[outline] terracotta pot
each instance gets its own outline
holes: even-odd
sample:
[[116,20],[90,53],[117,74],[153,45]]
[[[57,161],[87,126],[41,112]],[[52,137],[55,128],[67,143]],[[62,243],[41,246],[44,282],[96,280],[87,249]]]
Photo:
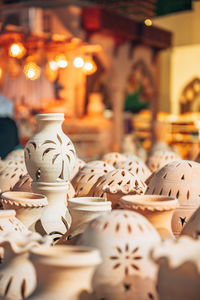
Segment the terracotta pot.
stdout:
[[27,228],[24,225],[24,224],[19,221],[15,216],[16,216],[16,212],[13,210],[0,210],[0,233],[3,232],[7,232],[11,231],[16,232],[16,231],[23,232],[28,232]]
[[68,240],[71,240],[76,237],[83,233],[89,223],[89,222],[103,214],[103,213],[111,211],[111,202],[107,201],[103,198],[93,197],[80,197],[78,198],[69,199],[68,202],[68,207],[72,220],[71,226],[68,232],[60,239],[59,243],[64,243]]
[[63,133],[61,125],[62,125],[64,118],[64,114],[62,113],[50,114],[40,114],[35,117],[37,121],[39,126],[38,131],[28,142],[25,148],[25,161],[28,172],[34,181],[39,182],[58,182],[61,180],[67,181],[69,179],[74,167],[76,159],[75,149],[70,139]]
[[173,215],[172,222],[172,230],[175,236],[179,235],[185,225],[188,221],[195,210],[199,207],[200,203],[200,187],[198,178],[200,177],[200,164],[192,161],[183,160],[179,160],[170,163],[166,165],[161,169],[154,173],[150,179],[145,194],[150,195],[164,195],[177,198],[179,202],[179,207],[175,211]]
[[47,199],[44,195],[31,193],[27,192],[18,192],[12,191],[10,192],[4,192],[1,196],[1,202],[3,206],[4,209],[14,209],[16,212],[16,217],[25,225],[27,229],[34,231],[35,231],[35,226],[36,222],[40,219],[44,208],[48,203]]
[[35,266],[37,274],[37,287],[34,293],[29,299],[34,300],[32,299],[54,300],[58,299],[75,300],[81,299],[80,295],[83,291],[91,289],[91,281],[95,268],[101,261],[99,253],[96,249],[92,249],[87,247],[69,246],[56,246],[48,248],[38,247],[33,249],[32,252],[31,258]]
[[32,249],[40,244],[49,244],[48,240],[43,240],[39,234],[30,232],[24,233],[17,232],[11,231],[0,235],[0,245],[3,249],[3,253],[2,262],[0,265],[0,293],[1,299],[24,299],[30,295],[33,291],[36,285],[36,276],[34,266],[28,258],[29,254],[29,250]]
[[102,158],[102,160],[113,166],[114,166],[118,163],[122,161],[126,161],[126,157],[124,155],[117,152],[112,152],[105,154]]
[[164,241],[161,245],[157,245],[153,250],[151,255],[155,263],[156,262],[159,269],[157,283],[157,288],[159,296],[159,299],[166,300],[180,300],[199,300],[200,290],[200,254],[200,241],[196,241],[188,237],[181,237],[176,241],[168,240]]
[[86,230],[81,236],[77,244],[99,248],[103,259],[102,264],[98,267],[94,275],[93,282],[93,287],[94,291],[92,299],[121,300],[132,300],[157,299],[156,289],[155,288],[157,267],[149,260],[149,253],[152,247],[161,241],[158,233],[149,221],[141,215],[135,212],[126,210],[114,210],[103,215],[90,223]]
[[121,198],[121,208],[127,209],[135,211],[141,214],[147,218],[159,233],[162,239],[170,238],[174,238],[171,227],[171,223],[174,210],[178,207],[178,201],[177,199],[165,196],[149,195],[128,195]]
[[159,150],[161,151],[156,151],[152,153],[153,154],[149,156],[147,161],[147,165],[152,172],[154,172],[160,169],[167,164],[174,161],[181,159],[179,155],[171,151],[165,150]]
[[114,167],[121,169],[125,169],[132,173],[133,174],[137,176],[144,182],[147,180],[152,173],[151,172],[147,166],[142,162],[138,160],[137,161],[131,160],[127,160],[125,161],[120,162]]

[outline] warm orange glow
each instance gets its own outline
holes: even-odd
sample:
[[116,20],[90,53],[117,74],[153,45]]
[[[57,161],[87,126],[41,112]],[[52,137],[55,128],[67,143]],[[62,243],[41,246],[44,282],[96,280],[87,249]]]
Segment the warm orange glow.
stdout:
[[84,65],[84,61],[82,57],[76,57],[73,62],[74,67],[78,68],[82,68]]
[[49,61],[49,67],[52,71],[56,71],[58,69],[58,65],[57,62],[52,60],[53,61]]
[[14,43],[10,46],[9,51],[9,55],[12,57],[17,57],[15,58],[21,59],[23,56],[24,58],[24,56],[26,52],[26,50],[22,43]]
[[68,66],[68,62],[64,54],[61,54],[55,57],[57,58],[55,60],[59,68],[66,68]]
[[40,77],[41,69],[37,64],[33,62],[28,62],[30,63],[26,63],[24,67],[24,71],[26,78],[27,78],[31,80],[35,80],[39,78]]
[[96,63],[91,59],[93,58],[87,58],[85,61],[85,63],[83,67],[83,70],[86,75],[90,75],[94,74],[97,70],[97,66]]
[[0,66],[0,80],[2,78],[3,74],[3,70]]
[[145,19],[144,23],[145,23],[146,26],[152,26],[152,20],[150,19]]

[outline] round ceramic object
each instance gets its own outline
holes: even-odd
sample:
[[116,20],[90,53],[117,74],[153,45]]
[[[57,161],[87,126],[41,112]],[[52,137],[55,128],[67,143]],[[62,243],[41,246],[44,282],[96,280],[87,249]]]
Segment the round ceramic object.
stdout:
[[172,216],[174,211],[178,206],[178,199],[165,196],[149,195],[128,195],[121,198],[120,204],[122,208],[132,210],[137,212],[141,214],[147,218],[159,233],[162,239],[170,238],[174,237],[172,232],[171,225]]
[[175,211],[173,215],[172,222],[172,229],[175,236],[178,236],[189,219],[195,210],[199,207],[200,203],[200,187],[198,178],[200,177],[200,165],[196,162],[184,160],[179,160],[170,163],[165,166],[161,169],[154,173],[150,180],[145,194],[152,195],[164,195],[177,198],[179,202],[179,207]]
[[159,299],[166,300],[172,299],[191,300],[199,300],[200,290],[200,286],[199,282],[200,278],[200,241],[194,240],[188,237],[180,237],[177,241],[167,240],[153,248],[152,257],[159,267],[157,287]]
[[45,182],[58,182],[61,180],[67,181],[69,179],[74,167],[76,159],[75,149],[70,139],[63,133],[61,125],[62,125],[64,118],[64,113],[57,113],[53,114],[40,114],[35,117],[39,125],[38,132],[30,139],[25,148],[25,161],[28,172],[34,181]]
[[36,285],[36,277],[35,270],[33,265],[28,258],[28,251],[41,244],[50,244],[47,240],[42,239],[40,235],[36,233],[26,232],[28,233],[12,232],[14,231],[0,234],[0,247],[3,247],[3,259],[0,266],[0,293],[1,299],[24,299],[28,297],[33,291]]
[[105,197],[107,200],[112,202],[112,208],[117,208],[119,204],[121,197],[128,194],[132,195],[137,194],[143,194],[147,186],[140,180],[141,179],[128,171],[124,169],[118,169],[110,172],[99,178],[99,179],[96,183],[91,190],[91,192],[92,196],[99,197]]
[[27,172],[24,168],[17,166],[13,167],[8,167],[4,169],[0,172],[0,188],[2,192],[11,190],[16,183],[21,177],[27,173]]
[[50,300],[59,299],[70,299],[77,300],[82,299],[81,294],[91,289],[91,281],[95,269],[101,262],[99,251],[87,247],[73,246],[57,246],[53,247],[39,247],[32,249],[31,258],[35,266],[37,274],[37,286],[36,290],[30,298],[31,300],[36,299]]
[[72,180],[77,174],[86,164],[82,159],[78,158],[77,157],[76,161],[73,171],[70,177],[70,180]]
[[131,153],[123,153],[123,154],[126,158],[127,160],[136,161],[143,162],[144,164],[144,161],[139,157]]
[[76,196],[82,197],[87,196],[92,196],[91,194],[91,190],[94,185],[100,177],[115,169],[114,167],[103,161],[94,161],[86,164],[78,173],[72,180],[72,184],[75,190],[76,194]]
[[16,212],[13,210],[0,210],[0,233],[3,232],[7,232],[11,231],[16,232],[16,231],[23,232],[27,232],[27,228],[14,216],[16,216]]
[[193,214],[190,219],[187,223],[183,229],[181,233],[181,235],[186,235],[191,237],[195,239],[199,239],[200,237],[200,208],[198,208]]
[[25,174],[27,175],[22,176],[16,183],[11,190],[14,191],[33,192],[32,191],[32,180],[30,176],[28,175],[30,174]]
[[12,151],[6,156],[5,160],[10,160],[23,161],[24,163],[24,149],[17,149]]
[[70,240],[84,232],[84,231],[89,223],[90,222],[94,219],[95,219],[104,213],[107,212],[111,211],[112,207],[111,206],[111,202],[105,200],[105,198],[91,197],[78,197],[80,198],[69,199],[68,202],[68,207],[72,220],[71,226],[68,232],[60,239],[59,243],[64,243],[68,240]]
[[117,152],[113,152],[105,154],[102,158],[102,160],[108,163],[113,166],[114,166],[118,163],[122,161],[126,161],[127,158],[124,155]]
[[40,218],[42,214],[43,210],[44,207],[48,205],[48,203],[47,199],[44,195],[31,193],[27,192],[20,192],[13,191],[9,192],[6,192],[2,193],[1,198],[1,202],[3,206],[4,209],[14,209],[16,212],[16,217],[30,230],[35,231],[35,224]]
[[180,159],[180,156],[177,154],[171,151],[163,150],[162,150],[154,152],[152,155],[150,155],[147,161],[147,165],[152,172],[154,172],[160,169],[164,166],[169,163]]
[[148,257],[150,249],[160,241],[159,235],[149,221],[140,214],[126,210],[113,210],[113,211],[102,216],[91,222],[80,238],[78,244],[95,247],[101,251],[103,262],[98,268],[94,275],[93,282],[94,295],[92,299],[121,300],[130,300],[157,299],[155,287],[156,273],[156,268]]
[[137,161],[131,160],[125,160],[127,161],[120,162],[114,166],[118,169],[125,169],[132,173],[133,174],[137,176],[144,182],[145,182],[147,178],[151,175],[151,171],[149,169],[144,163],[138,160]]

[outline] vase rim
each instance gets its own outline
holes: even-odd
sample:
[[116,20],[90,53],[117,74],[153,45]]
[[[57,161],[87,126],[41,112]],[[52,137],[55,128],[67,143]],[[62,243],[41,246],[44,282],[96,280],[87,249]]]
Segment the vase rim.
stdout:
[[74,197],[76,198],[72,198],[68,199],[68,203],[73,204],[86,205],[91,205],[91,206],[95,205],[102,206],[107,205],[111,205],[111,202],[106,200],[105,198],[101,197]]
[[1,202],[7,204],[25,207],[42,207],[47,206],[48,202],[47,198],[45,195],[28,192],[16,191],[10,191],[2,193],[1,198]]
[[36,120],[39,121],[63,121],[64,119],[64,113],[47,113],[43,114],[37,114],[36,116]]
[[40,264],[51,265],[63,267],[77,267],[81,266],[82,267],[87,266],[96,265],[100,264],[102,260],[101,261],[100,251],[95,248],[88,247],[84,246],[72,246],[60,245],[58,246],[51,247],[39,246],[32,249],[31,250],[31,256],[33,260],[34,261],[39,263]]

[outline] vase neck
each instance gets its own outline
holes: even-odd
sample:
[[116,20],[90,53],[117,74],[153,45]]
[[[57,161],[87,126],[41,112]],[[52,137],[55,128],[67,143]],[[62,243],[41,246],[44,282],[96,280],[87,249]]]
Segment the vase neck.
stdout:
[[62,130],[62,126],[63,120],[39,120],[38,123],[38,131],[41,131],[45,129],[46,131],[46,129],[51,130],[51,129],[55,131],[59,131]]

